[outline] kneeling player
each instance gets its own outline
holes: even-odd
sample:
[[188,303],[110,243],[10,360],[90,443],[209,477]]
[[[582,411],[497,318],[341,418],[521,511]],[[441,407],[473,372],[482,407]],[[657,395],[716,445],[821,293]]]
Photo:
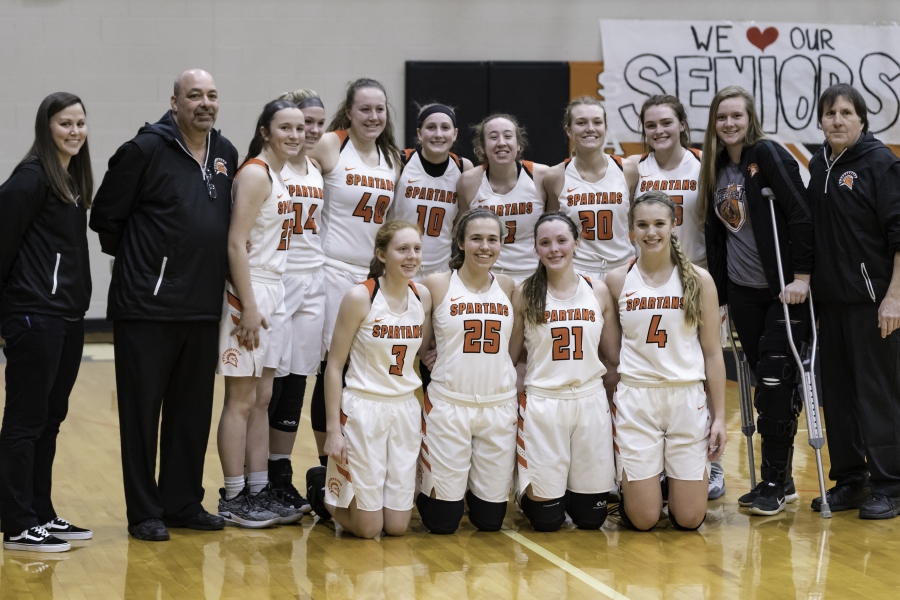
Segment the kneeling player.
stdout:
[[623,500],[619,510],[624,526],[645,532],[658,522],[663,500],[658,475],[665,469],[669,483],[668,505],[670,521],[677,530],[696,530],[706,517],[708,462],[721,456],[726,442],[724,419],[725,370],[720,341],[717,293],[712,278],[704,269],[691,265],[674,235],[676,205],[664,192],[650,192],[636,199],[631,207],[630,224],[641,255],[632,265],[614,270],[605,281],[617,301],[623,337],[614,418],[618,468],[622,481]]
[[[416,225],[402,221],[391,221],[378,231],[369,279],[348,291],[341,304],[331,347],[331,359],[325,374],[327,433],[325,448],[330,458],[327,467],[316,466],[307,473],[307,486],[310,503],[318,516],[326,518],[330,515],[348,531],[359,537],[373,538],[383,530],[387,535],[402,535],[408,526],[414,501],[416,461],[421,439],[419,428],[419,405],[413,391],[422,384],[412,366],[429,324],[425,317],[431,310],[431,296],[427,289],[417,288],[410,280],[421,266],[421,239]],[[349,356],[345,388],[342,392],[342,368]]]
[[605,284],[576,274],[572,260],[578,245],[578,230],[573,221],[562,213],[544,213],[535,226],[535,247],[540,260],[537,270],[514,293],[515,326],[510,345],[510,355],[517,358],[524,342],[527,352],[525,388],[519,399],[517,474],[517,497],[522,510],[537,531],[555,531],[563,524],[567,512],[575,525],[583,529],[599,529],[606,519],[608,492],[616,485],[611,414],[603,382],[608,370],[601,361],[599,350],[613,369],[608,375],[610,380],[616,380],[615,366],[619,360],[620,333],[613,300]]

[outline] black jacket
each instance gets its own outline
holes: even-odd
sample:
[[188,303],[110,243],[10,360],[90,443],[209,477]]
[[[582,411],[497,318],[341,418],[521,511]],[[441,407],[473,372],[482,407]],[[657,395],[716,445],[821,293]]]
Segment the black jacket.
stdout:
[[0,314],[23,313],[38,313],[73,319],[82,318],[89,307],[92,289],[87,238],[87,215],[83,205],[63,202],[55,194],[40,162],[36,160],[20,164],[0,189]]
[[[793,282],[795,274],[811,274],[813,267],[813,224],[806,189],[802,181],[797,163],[787,150],[769,140],[762,140],[742,150],[739,167],[745,178],[744,187],[756,244],[770,291],[776,298],[781,290],[778,275],[774,233],[769,202],[761,193],[763,188],[771,188],[776,198],[776,218],[785,285]],[[711,198],[708,202],[705,228],[708,268],[716,283],[720,306],[727,303],[727,268],[726,227],[716,215],[714,203]],[[722,168],[729,159],[726,150],[717,159],[717,168]]]
[[816,300],[851,304],[881,302],[885,295],[893,273],[894,254],[900,251],[900,159],[868,131],[856,143],[841,154],[829,169],[825,158],[832,153],[827,143],[813,156],[809,167],[811,176],[808,190],[816,229],[815,260],[817,266],[813,274],[813,289]]
[[[109,320],[219,321],[222,311],[222,298],[227,268],[227,239],[231,210],[231,189],[238,156],[235,147],[215,129],[208,134],[206,165],[203,169],[188,151],[169,110],[157,123],[143,126],[135,138],[121,146],[109,161],[109,168],[95,197],[89,226],[99,234],[102,251],[115,257],[112,279],[109,291],[107,316]],[[207,187],[214,186],[215,198]]]

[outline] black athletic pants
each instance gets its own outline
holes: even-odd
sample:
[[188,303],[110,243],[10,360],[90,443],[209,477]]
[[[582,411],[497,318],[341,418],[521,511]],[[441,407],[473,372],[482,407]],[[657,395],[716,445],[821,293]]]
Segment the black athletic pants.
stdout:
[[0,329],[6,343],[6,399],[0,439],[0,528],[4,533],[18,534],[29,528],[44,524],[57,517],[51,501],[52,471],[59,428],[67,413],[69,396],[77,377],[84,345],[84,320],[68,321],[59,317],[37,314],[14,314],[3,318]]
[[870,474],[872,491],[900,497],[900,330],[883,339],[878,324],[878,303],[856,305],[817,303],[820,328],[820,351],[822,370],[822,393],[831,466],[829,477],[839,485],[860,483]]
[[[150,518],[188,519],[201,512],[204,493],[202,476],[211,422],[218,344],[218,322],[114,321],[115,362],[124,484],[128,523],[135,524]],[[157,486],[156,467],[158,432],[159,436],[160,468]]]

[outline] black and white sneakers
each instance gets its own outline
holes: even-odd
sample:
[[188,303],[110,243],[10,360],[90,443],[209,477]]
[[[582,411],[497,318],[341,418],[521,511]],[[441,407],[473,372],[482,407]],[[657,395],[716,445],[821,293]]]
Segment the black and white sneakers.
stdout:
[[13,535],[5,533],[3,537],[3,546],[4,550],[14,550],[52,553],[69,551],[72,545],[68,542],[52,535],[43,527],[37,526],[26,530],[18,535]]
[[93,534],[92,530],[78,527],[63,519],[58,517],[42,526],[50,535],[62,540],[88,540],[92,538]]
[[750,506],[750,511],[752,514],[769,516],[775,515],[785,510],[786,499],[783,484],[777,481],[763,481],[762,487],[758,486],[758,494]]

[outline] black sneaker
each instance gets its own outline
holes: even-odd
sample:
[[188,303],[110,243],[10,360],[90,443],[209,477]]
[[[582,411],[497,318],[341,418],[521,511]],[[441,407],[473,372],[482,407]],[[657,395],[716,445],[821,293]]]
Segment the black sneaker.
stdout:
[[3,534],[3,549],[25,551],[52,553],[67,551],[71,549],[70,543],[49,534],[47,530],[40,526],[27,529],[18,535]]
[[[740,497],[738,501],[739,506],[744,507],[750,507],[753,503],[762,488],[766,482],[761,480],[754,489]],[[788,504],[794,503],[799,500],[799,496],[796,491],[793,478],[784,485],[785,503]]]
[[881,493],[875,492],[866,500],[861,505],[859,511],[859,518],[863,519],[874,520],[889,519],[897,517],[900,512],[900,497],[892,497]]
[[155,518],[150,518],[133,525],[129,524],[127,528],[129,534],[137,539],[145,541],[168,541],[170,538],[168,531],[161,519]]
[[327,467],[320,466],[315,466],[308,470],[306,475],[307,493],[307,497],[312,509],[319,518],[323,520],[330,520],[331,516],[324,503],[325,482]]
[[309,513],[311,509],[310,503],[302,496],[292,483],[292,478],[293,474],[290,459],[280,459],[278,460],[269,460],[269,480],[272,492],[281,500],[289,504],[300,511],[303,514]]
[[783,485],[776,481],[763,481],[761,487],[757,485],[758,493],[750,507],[751,514],[771,516],[775,515],[785,510],[785,494]]
[[[871,494],[871,490],[869,486],[863,483],[849,484],[837,485],[827,490],[826,495],[830,510],[836,512],[860,508],[864,502],[868,499]],[[817,497],[812,500],[811,505],[812,510],[817,512],[821,511],[822,502],[821,497]]]
[[189,518],[183,519],[164,519],[165,526],[169,528],[183,528],[207,531],[220,530],[225,527],[225,519],[218,515],[211,514],[202,509],[201,512]]
[[44,525],[43,528],[51,535],[62,540],[87,540],[92,538],[93,532],[88,529],[77,527],[64,519],[57,517]]
[[302,519],[303,513],[291,504],[283,500],[274,493],[268,483],[261,491],[251,497],[258,505],[275,514],[278,515],[278,524],[290,524]]

